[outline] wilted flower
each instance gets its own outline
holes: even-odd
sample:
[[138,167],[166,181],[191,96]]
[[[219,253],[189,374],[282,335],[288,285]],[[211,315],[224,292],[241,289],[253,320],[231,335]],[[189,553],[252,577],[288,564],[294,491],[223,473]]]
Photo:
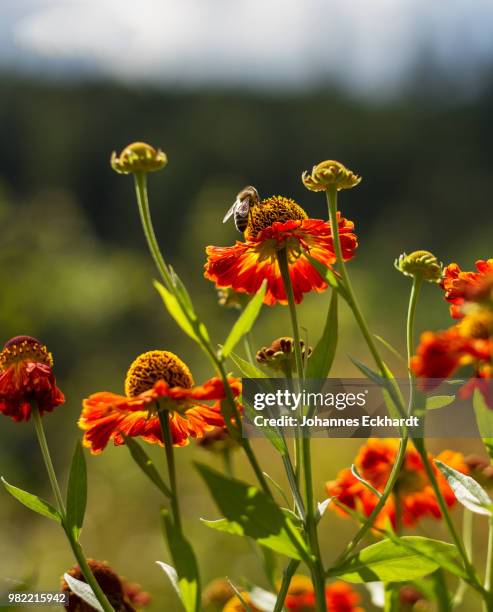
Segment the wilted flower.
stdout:
[[[212,378],[200,386],[195,386],[190,370],[177,356],[168,351],[154,350],[145,353],[136,358],[129,368],[125,383],[125,395],[106,392],[95,393],[83,401],[83,408],[78,425],[85,431],[84,443],[95,454],[101,452],[111,439],[117,445],[125,444],[124,437],[141,436],[146,442],[163,444],[162,434],[157,410],[164,407],[169,413],[169,423],[174,446],[183,446],[188,444],[190,437],[199,438],[215,427],[224,427],[225,423],[221,410],[221,402],[226,396],[223,382],[217,378]],[[240,394],[241,385],[238,379],[230,377],[230,385],[235,398]],[[206,402],[213,402],[209,406]]]
[[[407,526],[413,526],[422,518],[442,518],[439,506],[419,453],[413,447],[407,447],[404,461],[395,487],[375,522],[375,527],[384,528],[388,519],[396,526],[396,507],[400,508],[402,523]],[[384,490],[397,456],[398,442],[394,440],[370,439],[359,451],[354,463],[362,477],[380,492]],[[336,497],[339,503],[330,506],[345,516],[344,506],[367,516],[372,513],[378,502],[377,496],[352,474],[349,468],[341,471],[335,480],[327,483],[326,488],[329,495]],[[468,474],[468,468],[461,453],[445,450],[435,458],[459,471]],[[449,508],[457,502],[455,496],[441,473],[433,466],[440,490]],[[395,495],[399,495],[399,505],[395,500]]]
[[473,454],[465,457],[465,462],[472,477],[484,487],[489,488],[493,487],[493,465],[491,465],[490,461],[479,456]]
[[[106,562],[89,560],[88,564],[95,578],[112,606],[116,612],[136,612],[145,607],[150,603],[151,599],[150,595],[142,590],[138,584],[134,583],[130,583],[115,573]],[[63,607],[70,612],[93,612],[93,608],[82,600],[75,594],[70,589],[66,581],[63,578],[61,587],[62,593],[69,593],[69,602]],[[85,582],[85,579],[79,567],[76,566],[67,572],[71,576],[80,581]]]
[[413,277],[430,282],[439,282],[442,276],[442,265],[434,255],[428,251],[422,250],[411,252],[409,255],[405,253],[401,254],[394,264],[397,270],[407,276]]
[[[260,364],[267,366],[275,371],[283,371],[284,366],[294,367],[294,341],[292,337],[280,337],[273,341],[270,346],[261,348],[256,355],[256,361]],[[305,344],[301,339],[300,346],[303,359],[311,356],[312,350],[310,346],[307,351],[305,351]]]
[[461,318],[465,313],[463,309],[465,302],[476,302],[489,301],[491,306],[493,301],[493,259],[481,260],[476,261],[476,271],[462,271],[459,265],[455,263],[449,264],[444,270],[443,277],[441,285],[445,292],[445,299],[451,304],[450,309],[451,316],[454,318]]
[[166,155],[163,151],[143,142],[135,142],[125,147],[119,156],[114,150],[111,157],[111,165],[114,170],[120,174],[143,173],[158,171],[167,165],[167,159]]
[[32,408],[32,402],[36,403],[41,415],[52,410],[65,401],[64,395],[56,385],[56,381],[53,372],[53,359],[47,348],[36,339],[29,336],[17,336],[8,341],[0,353],[0,413],[11,417],[15,421],[29,420]]
[[[208,258],[205,268],[205,277],[214,282],[217,287],[230,288],[235,292],[255,294],[267,278],[267,290],[264,300],[265,304],[287,303],[287,298],[279,265],[278,254],[285,249],[287,253],[289,271],[296,303],[301,302],[304,293],[312,291],[322,292],[327,288],[327,284],[309,260],[307,255],[329,267],[336,262],[331,224],[317,219],[309,219],[303,209],[293,200],[279,196],[275,196],[262,201],[258,206],[251,208],[244,242],[237,241],[234,246],[224,247],[209,246],[206,250]],[[353,223],[338,215],[338,223],[343,255],[345,262],[353,257],[357,244]]]
[[332,185],[336,187],[337,191],[354,187],[360,183],[362,179],[347,168],[342,163],[332,160],[326,160],[314,166],[311,173],[303,172],[302,176],[302,180],[306,188],[312,191],[323,191],[327,189]]
[[413,585],[405,585],[399,589],[399,601],[401,608],[399,609],[403,612],[411,612],[416,610],[415,605],[419,602],[425,602],[426,599],[423,593]]

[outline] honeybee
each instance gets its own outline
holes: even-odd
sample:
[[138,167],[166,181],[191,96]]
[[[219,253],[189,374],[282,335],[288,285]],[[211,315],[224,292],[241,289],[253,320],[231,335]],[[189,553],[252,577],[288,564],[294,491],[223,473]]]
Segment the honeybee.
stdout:
[[238,193],[235,201],[224,217],[223,223],[227,222],[232,216],[236,227],[238,231],[243,233],[247,228],[250,209],[259,204],[259,195],[256,189],[252,186],[247,186]]

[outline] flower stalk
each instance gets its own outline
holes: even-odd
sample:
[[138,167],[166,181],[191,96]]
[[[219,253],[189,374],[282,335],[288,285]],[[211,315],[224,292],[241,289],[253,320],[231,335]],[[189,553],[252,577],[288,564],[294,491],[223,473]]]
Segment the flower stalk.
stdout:
[[176,477],[176,470],[175,466],[173,442],[169,423],[170,415],[169,410],[158,405],[157,409],[162,432],[167,464],[169,483],[170,489],[172,494],[171,499],[171,504],[174,523],[177,530],[182,531],[182,525],[179,502]]
[[93,574],[87,562],[85,555],[81,546],[66,523],[66,511],[65,506],[54,468],[53,463],[46,438],[39,409],[36,402],[32,402],[32,417],[39,445],[51,486],[57,504],[57,508],[62,520],[62,526],[77,562],[85,579],[105,612],[114,612],[114,610]]

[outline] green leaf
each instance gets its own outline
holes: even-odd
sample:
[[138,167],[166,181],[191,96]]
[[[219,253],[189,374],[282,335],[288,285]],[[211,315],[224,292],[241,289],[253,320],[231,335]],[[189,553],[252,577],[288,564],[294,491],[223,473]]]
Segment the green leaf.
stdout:
[[455,395],[439,395],[437,396],[431,396],[426,398],[426,409],[429,410],[442,408],[447,406],[451,404],[455,401]]
[[328,577],[338,577],[349,582],[372,582],[376,581],[389,582],[405,582],[431,573],[437,569],[440,564],[436,557],[444,556],[451,559],[456,555],[456,549],[452,544],[419,536],[405,536],[394,540],[386,539],[365,548],[339,566],[328,571]]
[[166,563],[159,561],[155,562],[161,567],[168,577],[176,593],[181,601],[181,593],[178,579],[178,575],[174,567]]
[[493,502],[483,488],[472,478],[452,468],[439,460],[435,460],[435,463],[445,477],[457,500],[464,506],[473,512],[477,514],[492,516]]
[[328,312],[322,336],[316,346],[308,362],[306,373],[306,378],[326,378],[330,371],[335,355],[338,339],[338,296],[336,292],[333,292],[331,298]]
[[267,378],[267,374],[262,370],[245,360],[233,352],[231,352],[229,356],[230,358],[238,368],[242,376],[246,378]]
[[382,493],[375,488],[375,487],[361,476],[357,468],[354,464],[352,464],[351,469],[351,471],[354,477],[359,481],[374,494],[377,498],[381,498],[382,497]]
[[306,257],[317,271],[327,283],[331,287],[339,292],[342,297],[347,298],[347,293],[336,274],[332,270],[332,269],[323,264],[308,254],[306,253]]
[[267,280],[264,280],[260,288],[242,312],[233,326],[221,350],[222,356],[227,357],[242,337],[250,331],[258,316],[262,307],[264,297],[266,292],[267,284]]
[[406,360],[400,353],[392,344],[382,337],[376,334],[373,334],[373,337],[377,340],[392,354],[400,361],[406,364]]
[[193,305],[188,291],[178,275],[174,269],[170,265],[168,266],[171,276],[172,280],[176,293],[184,307],[191,313],[194,313]]
[[366,377],[374,382],[379,386],[384,387],[386,386],[386,380],[381,375],[370,368],[358,360],[354,358],[350,357],[352,362],[363,374]]
[[169,514],[166,510],[162,510],[161,514],[168,545],[178,579],[178,585],[183,605],[187,612],[198,612],[200,609],[200,604],[201,598],[199,572],[197,562],[191,546],[184,536],[181,531],[176,528]]
[[58,511],[46,501],[33,494],[27,492],[10,484],[2,477],[1,481],[6,490],[15,498],[28,508],[39,514],[51,519],[61,524],[62,522],[62,518]]
[[208,333],[204,325],[199,322],[193,310],[187,309],[188,319],[183,308],[176,296],[169,291],[158,281],[154,281],[154,286],[159,293],[168,312],[183,331],[198,344],[202,344],[202,341],[197,334],[196,330],[190,320],[200,328],[200,332],[205,341],[209,341]]
[[105,612],[96,597],[91,587],[87,583],[77,579],[65,572],[64,578],[70,588],[71,591],[86,603],[99,612]]
[[204,521],[209,526],[233,534],[252,538],[260,544],[289,557],[310,562],[310,556],[305,543],[291,521],[282,511],[269,496],[256,488],[236,479],[230,479],[218,472],[202,464],[196,463],[196,467],[203,478],[215,502],[224,518],[219,521]]
[[151,459],[142,447],[137,441],[130,437],[125,436],[125,442],[130,452],[133,459],[142,471],[151,481],[166,497],[171,498],[172,496],[170,491],[158,472]]
[[82,445],[79,439],[76,444],[71,464],[67,492],[67,498],[66,503],[67,507],[66,520],[67,526],[72,532],[76,540],[78,540],[83,524],[87,500],[87,475],[86,464]]
[[490,459],[493,460],[493,439],[492,435],[493,431],[493,412],[487,405],[479,389],[475,389],[473,399],[473,405],[476,417],[477,426]]

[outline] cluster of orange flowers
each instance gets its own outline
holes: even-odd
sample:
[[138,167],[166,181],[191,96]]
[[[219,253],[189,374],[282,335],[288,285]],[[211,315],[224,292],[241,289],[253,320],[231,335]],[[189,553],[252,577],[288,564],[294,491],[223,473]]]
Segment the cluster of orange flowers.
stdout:
[[[290,612],[314,612],[316,608],[315,594],[312,582],[308,577],[300,575],[295,575],[291,580],[285,600],[285,609]],[[359,607],[360,599],[359,595],[350,586],[343,582],[337,581],[327,586],[325,590],[326,604],[328,612],[363,612],[363,608]],[[222,612],[244,612],[245,608],[241,600],[247,604],[251,612],[260,612],[259,608],[255,606],[250,596],[247,592],[243,592],[240,599],[236,594],[227,601]]]
[[[389,519],[394,528],[398,523],[413,527],[421,518],[442,518],[437,500],[425,471],[421,457],[413,447],[407,447],[404,462],[394,489],[374,523],[377,528],[386,529]],[[370,439],[359,451],[354,463],[360,475],[377,490],[382,492],[388,480],[397,455],[398,442],[394,440]],[[379,500],[376,494],[353,475],[351,469],[342,469],[335,480],[326,483],[327,494],[338,499],[331,507],[344,515],[348,514],[346,508],[367,517],[372,513]],[[462,453],[446,450],[435,457],[453,468],[467,474],[468,469]],[[435,473],[440,489],[449,508],[457,502],[455,496],[441,473],[435,467]]]
[[493,398],[491,394],[489,382],[493,373],[493,259],[476,261],[476,271],[462,271],[455,262],[445,268],[441,283],[445,293],[445,299],[451,304],[450,308],[451,316],[459,322],[444,331],[423,333],[416,353],[411,362],[411,367],[417,377],[430,379],[444,379],[452,375],[462,366],[473,366],[473,376],[461,390],[461,396],[465,398],[470,397],[475,388],[479,388],[489,406],[493,409]]

